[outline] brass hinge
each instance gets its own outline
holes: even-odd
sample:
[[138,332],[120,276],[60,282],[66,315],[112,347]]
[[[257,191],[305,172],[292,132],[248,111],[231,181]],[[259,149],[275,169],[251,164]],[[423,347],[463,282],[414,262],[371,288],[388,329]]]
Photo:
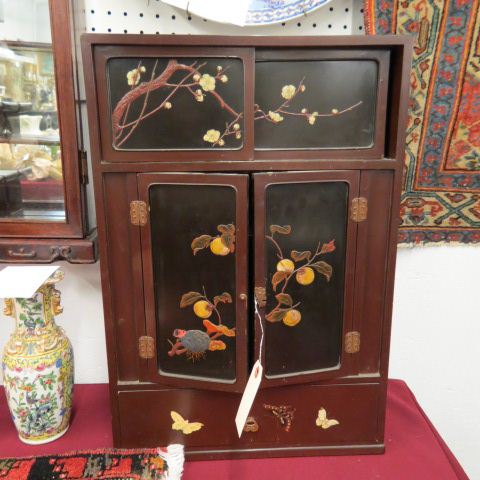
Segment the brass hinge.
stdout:
[[139,356],[143,359],[149,359],[154,357],[155,353],[155,348],[154,341],[153,337],[147,336],[143,336],[139,337],[139,346],[138,344],[139,352]]
[[266,289],[263,287],[255,287],[254,289],[254,293],[256,301],[259,307],[261,308],[265,307],[266,303]]
[[143,226],[147,224],[147,206],[145,202],[141,201],[131,201],[130,206],[130,219],[132,224],[136,226]]
[[356,222],[361,222],[367,219],[368,213],[368,202],[366,198],[362,197],[357,197],[352,199],[351,206],[351,219]]
[[87,156],[87,152],[84,150],[79,150],[79,159],[80,177],[80,181],[82,185],[84,185],[88,184],[89,179],[88,178],[88,169]]
[[360,347],[361,339],[360,332],[356,331],[350,331],[346,333],[345,338],[345,352],[348,353],[352,354],[357,353],[360,351]]

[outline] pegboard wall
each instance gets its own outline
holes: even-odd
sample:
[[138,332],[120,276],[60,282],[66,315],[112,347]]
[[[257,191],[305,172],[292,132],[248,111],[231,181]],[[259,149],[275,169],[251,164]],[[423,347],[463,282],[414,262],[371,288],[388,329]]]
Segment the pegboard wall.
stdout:
[[325,35],[354,34],[363,33],[362,0],[333,0],[311,13],[285,23],[261,27],[238,27],[231,25],[226,25],[203,19],[184,11],[165,4],[159,0],[84,0],[85,30],[92,33],[181,34],[267,35]]

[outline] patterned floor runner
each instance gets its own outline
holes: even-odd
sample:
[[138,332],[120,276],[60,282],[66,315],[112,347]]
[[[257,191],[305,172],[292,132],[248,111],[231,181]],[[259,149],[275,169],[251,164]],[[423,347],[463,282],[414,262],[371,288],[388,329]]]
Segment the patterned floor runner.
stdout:
[[183,446],[172,446],[167,449],[119,450],[100,450],[76,452],[57,456],[46,456],[22,458],[10,458],[0,459],[0,480],[62,480],[91,479],[170,480],[180,479],[183,466]]

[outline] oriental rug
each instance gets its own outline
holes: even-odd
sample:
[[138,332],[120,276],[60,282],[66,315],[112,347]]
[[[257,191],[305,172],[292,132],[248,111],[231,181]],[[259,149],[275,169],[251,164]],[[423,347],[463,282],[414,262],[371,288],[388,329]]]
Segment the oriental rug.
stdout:
[[364,0],[364,15],[367,34],[410,34],[415,36],[414,50],[405,158],[406,169],[401,204],[400,244],[410,245],[442,243],[480,243],[480,46],[479,33],[480,27],[479,0]]
[[[155,480],[180,479],[183,463],[183,450],[170,453],[166,448],[135,450],[118,450],[112,449],[75,452],[56,456],[44,456],[20,458],[8,458],[0,459],[0,480],[48,480],[104,479]],[[171,463],[175,464],[172,470]]]

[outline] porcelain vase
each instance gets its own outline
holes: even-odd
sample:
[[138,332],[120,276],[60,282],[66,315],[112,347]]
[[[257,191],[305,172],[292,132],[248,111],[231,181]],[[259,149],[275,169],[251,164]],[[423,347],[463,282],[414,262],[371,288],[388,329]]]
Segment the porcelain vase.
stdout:
[[55,288],[55,284],[63,279],[63,273],[57,270],[37,291],[32,298],[5,298],[5,315],[15,318],[16,326],[4,349],[3,360],[3,378],[9,409],[21,440],[29,444],[40,444],[52,441],[60,437],[68,430],[71,412],[73,387],[73,352],[71,344],[64,332],[55,322],[55,316],[63,312],[60,303],[60,292]]

